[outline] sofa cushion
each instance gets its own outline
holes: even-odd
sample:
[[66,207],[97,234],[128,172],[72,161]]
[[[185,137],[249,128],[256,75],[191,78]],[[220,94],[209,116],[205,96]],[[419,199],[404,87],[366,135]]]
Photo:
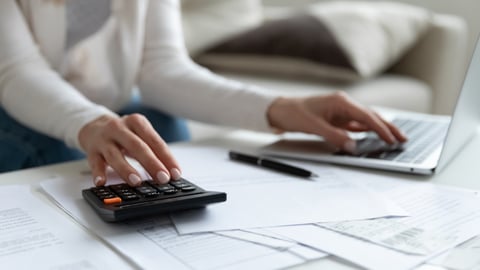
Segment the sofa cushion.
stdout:
[[324,94],[333,93],[340,90],[347,92],[351,97],[362,104],[369,106],[378,106],[410,111],[423,112],[427,113],[430,112],[433,100],[433,91],[427,84],[419,80],[405,75],[389,74],[384,74],[372,79],[359,82],[345,82],[320,80],[312,78],[308,79],[290,76],[286,77],[268,76],[255,74],[237,73],[218,71],[218,73],[228,78],[237,80],[245,83],[257,85],[267,91],[277,95],[287,97],[320,95]]
[[384,71],[396,62],[426,31],[430,24],[432,14],[427,10],[404,4],[394,3],[338,2],[314,4],[304,11],[287,17],[270,21],[254,29],[238,35],[227,41],[214,46],[198,58],[198,62],[211,67],[245,71],[251,71],[278,74],[297,74],[346,80],[352,80],[372,77]]

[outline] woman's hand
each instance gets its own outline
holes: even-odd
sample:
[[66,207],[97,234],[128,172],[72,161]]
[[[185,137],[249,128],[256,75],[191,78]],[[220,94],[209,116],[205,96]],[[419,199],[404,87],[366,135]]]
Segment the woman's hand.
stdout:
[[376,113],[356,103],[345,94],[341,92],[331,95],[301,98],[279,98],[273,102],[268,111],[267,116],[272,127],[284,131],[289,131],[302,132],[319,135],[329,142],[341,149],[351,153],[355,151],[356,144],[348,135],[347,131],[359,132],[366,131],[373,131],[377,133],[379,137],[388,143],[393,144],[397,142],[405,142],[407,139],[405,135],[393,125],[383,119]]
[[167,183],[171,178],[175,180],[181,178],[181,172],[178,164],[170,152],[167,145],[157,133],[147,119],[143,116],[139,114],[134,114],[121,117],[111,116],[103,116],[96,119],[86,125],[80,130],[79,137],[80,144],[86,153],[88,161],[93,173],[95,186],[101,186],[106,184],[106,172],[107,166],[111,166],[130,186],[138,186],[141,182],[140,174],[126,161],[125,156],[129,156],[137,160],[158,183]]

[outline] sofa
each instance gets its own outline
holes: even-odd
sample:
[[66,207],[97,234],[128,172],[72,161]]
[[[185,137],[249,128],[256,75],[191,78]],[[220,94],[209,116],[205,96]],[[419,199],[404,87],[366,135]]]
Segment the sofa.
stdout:
[[[229,78],[250,84],[258,85],[276,94],[284,96],[295,96],[318,95],[335,92],[341,90],[346,92],[357,101],[368,106],[377,106],[424,113],[443,114],[451,114],[455,104],[456,97],[462,84],[468,58],[467,54],[468,28],[465,21],[461,18],[452,15],[440,14],[433,14],[432,25],[416,44],[398,61],[384,73],[369,79],[355,82],[344,82],[299,76],[277,76],[270,74],[261,74],[253,72],[212,69],[212,71]],[[228,37],[233,36],[234,32],[229,33],[230,29],[237,27],[240,31],[244,31],[243,27],[251,27],[260,18],[265,21],[271,20],[281,14],[290,11],[285,8],[262,6],[260,15],[257,6],[262,4],[256,0],[244,0],[239,10],[226,14],[220,14],[221,10],[225,10],[229,1],[235,6],[235,0],[207,0],[203,1],[185,0],[182,2],[183,22],[186,42],[193,58],[202,53],[202,46],[206,47],[210,39],[212,43],[220,41],[218,36]],[[193,139],[199,139],[218,134],[230,129],[216,127],[194,122],[189,122]],[[205,30],[202,20],[208,20],[216,16],[222,17],[235,26],[228,25],[215,27],[205,36],[199,37]],[[240,16],[248,12],[252,13],[254,6],[256,14],[245,19]],[[214,10],[219,5],[227,5],[218,10]],[[195,44],[199,39],[201,44]],[[216,31],[220,34],[215,35]]]

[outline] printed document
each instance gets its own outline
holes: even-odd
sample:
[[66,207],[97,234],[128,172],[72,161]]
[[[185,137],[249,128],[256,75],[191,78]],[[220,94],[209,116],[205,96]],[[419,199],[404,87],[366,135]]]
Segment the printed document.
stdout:
[[54,210],[53,208],[32,195],[29,186],[1,186],[0,191],[0,264],[3,269],[37,269],[54,270],[59,269],[85,270],[102,269],[133,269],[123,259],[95,238],[84,231],[75,223]]
[[422,255],[426,255],[450,248],[452,242],[464,241],[480,233],[480,200],[468,193],[454,191],[437,186],[432,185],[421,188],[400,188],[389,193],[391,197],[413,215],[409,217],[399,218],[383,218],[370,220],[319,224],[321,226],[341,233],[350,235],[407,253]]
[[63,209],[78,221],[107,242],[120,253],[136,264],[137,268],[148,269],[158,269],[160,261],[163,269],[197,269],[201,270],[220,269],[279,269],[303,263],[309,260],[323,257],[326,255],[319,252],[315,254],[296,245],[289,249],[280,250],[246,241],[223,236],[213,233],[207,233],[184,235],[179,235],[167,215],[153,218],[140,219],[135,221],[111,224],[101,220],[81,197],[80,190],[89,186],[90,182],[82,178],[76,179],[59,179],[46,181],[41,184],[43,188]]
[[[398,185],[386,178],[378,178],[371,176],[368,181],[383,180],[381,187],[385,193],[413,215],[408,217],[321,224],[317,225],[272,228],[274,232],[340,257],[369,269],[409,269],[447,250],[452,248],[473,237],[480,234],[480,199],[477,192],[437,186],[432,184],[414,183]],[[371,257],[367,254],[377,254]]]
[[328,254],[319,251],[310,247],[305,246],[290,240],[286,240],[280,239],[276,237],[268,236],[263,233],[258,233],[242,230],[234,230],[232,231],[225,231],[215,232],[217,234],[254,243],[266,246],[280,250],[287,250],[297,255],[306,260],[310,260],[322,258],[328,256]]
[[352,182],[345,181],[333,168],[317,166],[311,170],[321,177],[309,179],[291,176],[262,168],[228,160],[227,152],[223,149],[217,149],[210,147],[177,146],[172,148],[173,153],[181,165],[185,178],[206,189],[227,192],[227,202],[211,205],[204,209],[197,209],[172,214],[172,219],[179,233],[184,234],[213,231],[241,229],[320,222],[354,220],[390,216],[405,216],[409,214],[391,201]]

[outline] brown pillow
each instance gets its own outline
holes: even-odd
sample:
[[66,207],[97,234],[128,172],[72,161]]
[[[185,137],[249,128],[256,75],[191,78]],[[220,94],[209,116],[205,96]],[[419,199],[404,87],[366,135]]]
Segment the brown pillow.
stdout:
[[211,48],[197,58],[198,62],[209,67],[226,69],[287,75],[301,75],[324,76],[336,79],[357,79],[358,76],[346,55],[329,30],[315,17],[308,15],[298,15],[293,17],[267,22],[255,29],[239,35],[229,40]]
[[425,9],[405,4],[386,2],[327,2],[313,5],[303,12],[266,22],[255,29],[242,33],[207,50],[196,59],[199,63],[215,69],[268,73],[280,75],[306,75],[331,79],[354,80],[372,77],[388,69],[421,38],[431,24],[432,13]]

